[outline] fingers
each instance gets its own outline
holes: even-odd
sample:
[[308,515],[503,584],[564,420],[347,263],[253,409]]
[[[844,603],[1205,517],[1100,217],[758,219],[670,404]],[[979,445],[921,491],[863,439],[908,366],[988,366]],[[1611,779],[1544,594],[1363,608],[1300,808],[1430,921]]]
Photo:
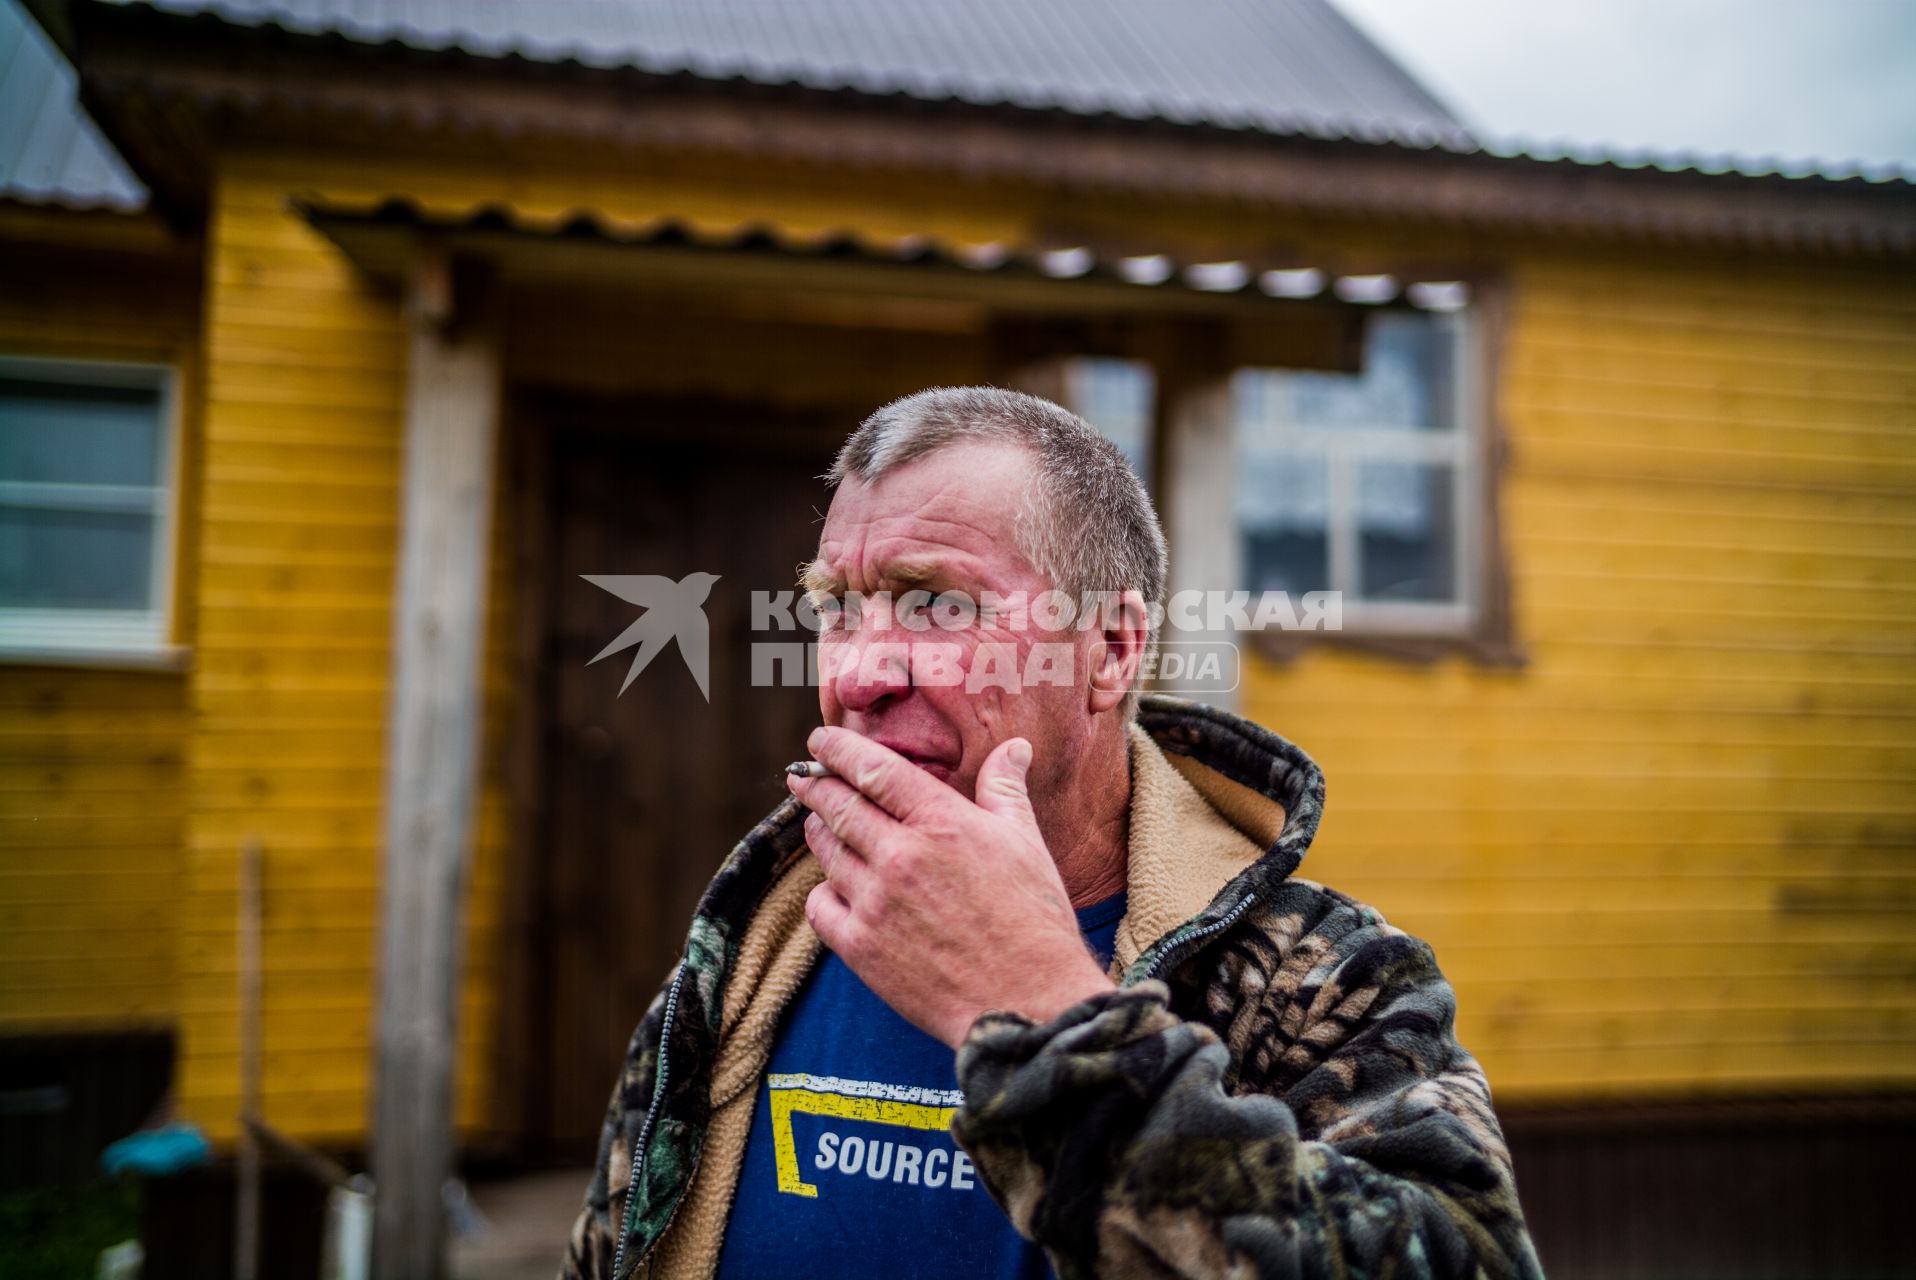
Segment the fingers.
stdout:
[[858,855],[869,857],[876,853],[887,840],[902,830],[900,823],[842,779],[832,777],[812,779],[787,775],[786,782],[791,793]]
[[816,813],[807,816],[804,823],[806,841],[829,880],[842,898],[849,902],[857,898],[868,882],[871,871],[858,854],[834,833]]
[[807,743],[814,756],[896,819],[909,821],[914,813],[929,806],[949,803],[956,793],[899,754],[850,730],[823,726],[811,733]]
[[998,745],[981,765],[976,786],[976,802],[981,808],[1012,820],[1032,830],[1038,828],[1028,791],[1028,774],[1032,759],[1032,746],[1025,738],[1011,738]]
[[829,880],[814,886],[805,903],[807,920],[823,942],[842,958],[850,947],[853,927],[852,910],[835,889]]

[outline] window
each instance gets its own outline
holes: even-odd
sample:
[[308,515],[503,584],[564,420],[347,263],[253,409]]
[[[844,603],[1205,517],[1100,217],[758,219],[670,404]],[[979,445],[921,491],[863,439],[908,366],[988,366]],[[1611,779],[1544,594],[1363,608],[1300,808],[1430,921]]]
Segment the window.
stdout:
[[1360,374],[1243,370],[1235,378],[1238,451],[1235,500],[1242,573],[1252,591],[1341,591],[1345,629],[1353,632],[1437,635],[1462,633],[1474,621],[1479,567],[1476,562],[1478,419],[1472,386],[1468,313],[1388,312],[1370,316]]
[[163,367],[89,362],[0,359],[0,656],[156,657],[167,653],[173,508],[173,375]]
[[1067,367],[1067,402],[1072,409],[1116,443],[1148,488],[1152,487],[1151,458],[1155,388],[1151,366],[1141,361],[1105,358],[1084,358],[1071,360]]

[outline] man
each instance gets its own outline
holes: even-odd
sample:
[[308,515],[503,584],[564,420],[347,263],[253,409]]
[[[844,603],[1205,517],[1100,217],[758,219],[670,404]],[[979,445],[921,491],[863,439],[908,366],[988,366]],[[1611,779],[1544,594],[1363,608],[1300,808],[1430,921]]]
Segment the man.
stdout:
[[[883,408],[853,433],[833,467],[834,496],[805,585],[821,605],[821,727],[807,745],[827,775],[789,778],[792,796],[739,844],[704,896],[677,971],[634,1035],[563,1275],[1043,1275],[1077,1275],[1538,1275],[1483,1073],[1452,1037],[1453,997],[1428,948],[1351,899],[1292,876],[1319,821],[1323,778],[1305,754],[1255,724],[1194,704],[1136,693],[1164,586],[1165,548],[1149,498],[1117,450],[1075,415],[1027,395],[976,388],[930,390]],[[1099,601],[1065,627],[1043,598]]]

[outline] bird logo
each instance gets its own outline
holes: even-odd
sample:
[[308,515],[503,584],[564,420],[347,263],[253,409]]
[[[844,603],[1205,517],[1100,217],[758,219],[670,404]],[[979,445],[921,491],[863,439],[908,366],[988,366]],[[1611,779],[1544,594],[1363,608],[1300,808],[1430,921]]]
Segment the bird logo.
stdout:
[[581,575],[585,580],[624,601],[641,606],[645,611],[586,664],[591,664],[634,645],[639,646],[618,693],[622,694],[669,641],[677,641],[679,650],[703,696],[709,703],[709,624],[702,607],[719,575],[696,571],[677,581],[661,575]]

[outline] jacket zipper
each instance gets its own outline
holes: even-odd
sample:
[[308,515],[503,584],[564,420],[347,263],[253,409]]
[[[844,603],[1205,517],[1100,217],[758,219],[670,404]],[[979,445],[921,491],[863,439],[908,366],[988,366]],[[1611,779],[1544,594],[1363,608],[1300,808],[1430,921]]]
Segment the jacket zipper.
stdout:
[[1256,893],[1247,893],[1243,899],[1223,917],[1195,931],[1173,947],[1168,948],[1155,959],[1138,981],[1155,980],[1175,958],[1180,960],[1194,953],[1205,940],[1227,929],[1239,919],[1256,901]]
[[615,1252],[612,1280],[620,1280],[627,1244],[636,1216],[637,1204],[636,1195],[644,1169],[649,1140],[664,1093],[668,1076],[668,1047],[685,969],[683,960],[676,972],[668,994],[662,1018],[654,1092],[631,1155],[631,1173],[622,1208],[620,1233]]

